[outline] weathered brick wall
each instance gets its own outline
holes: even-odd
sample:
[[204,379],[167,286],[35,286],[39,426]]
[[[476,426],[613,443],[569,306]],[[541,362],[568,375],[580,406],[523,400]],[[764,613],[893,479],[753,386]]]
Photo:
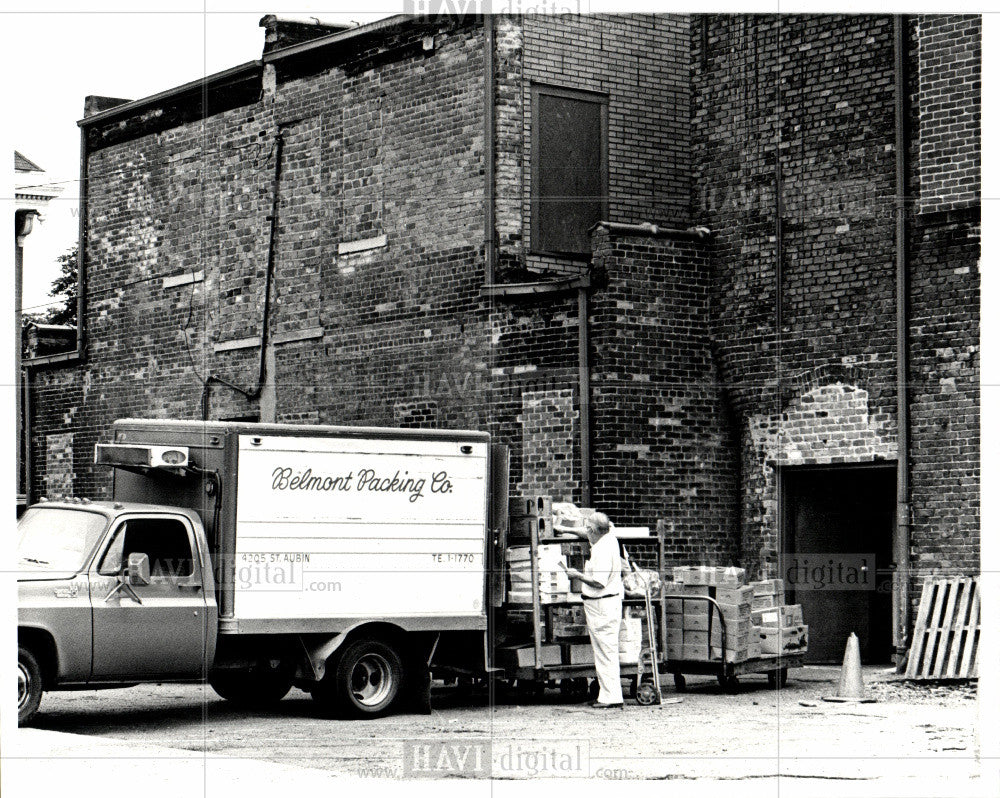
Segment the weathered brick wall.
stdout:
[[920,130],[918,155],[919,207],[921,212],[935,212],[978,205],[980,201],[980,179],[981,151],[980,142],[982,95],[981,65],[982,49],[981,43],[982,19],[980,15],[930,14],[916,17],[914,43],[919,100],[916,111]]
[[926,574],[974,574],[979,572],[980,388],[980,299],[981,17],[969,15],[920,15],[910,18],[910,147],[909,194],[916,200],[910,203],[908,249],[910,265],[910,392],[913,572],[918,585]]
[[[269,228],[279,132],[283,139],[268,348],[268,382],[258,403],[219,383],[211,386],[210,416],[350,423],[482,428],[486,425],[485,389],[490,330],[486,308],[478,293],[483,281],[483,38],[478,22],[413,25],[303,63],[286,64],[256,79],[256,91],[240,94],[208,116],[185,108],[151,113],[94,129],[89,136],[87,303],[88,358],[79,377],[66,370],[40,373],[36,393],[36,495],[45,492],[45,434],[76,430],[74,452],[77,493],[96,496],[107,490],[107,474],[91,467],[92,444],[119,416],[200,418],[203,381],[211,374],[251,392],[257,386]],[[66,395],[66,382],[78,383],[76,395]],[[434,35],[434,49],[423,46],[427,35]],[[64,423],[62,418],[71,406],[76,416]]]
[[688,116],[689,110],[687,20],[682,15],[622,14],[532,15],[497,18],[497,123],[501,136],[497,156],[497,220],[502,265],[542,271],[577,271],[586,266],[584,262],[536,256],[531,253],[530,209],[531,153],[531,84],[536,83],[605,94],[608,99],[608,220],[686,223],[690,191]]
[[736,458],[724,398],[711,349],[709,314],[711,270],[704,241],[619,235],[599,228],[595,236],[594,265],[607,274],[607,286],[594,292],[590,311],[593,456],[593,502],[619,523],[655,527],[663,518],[668,564],[732,564],[737,546]]
[[[791,16],[711,16],[692,24],[694,79],[693,135],[696,167],[693,197],[695,217],[714,231],[714,302],[719,361],[743,440],[743,560],[751,572],[764,572],[775,565],[777,548],[774,466],[793,454],[776,452],[779,428],[801,427],[793,436],[813,444],[794,447],[795,463],[871,461],[892,450],[884,419],[894,410],[894,332],[893,221],[890,214],[893,179],[892,25],[889,17]],[[857,448],[819,434],[820,428],[850,425],[856,409],[831,407],[822,422],[797,410],[825,385],[866,398],[865,415],[880,420]],[[775,153],[781,157],[783,213],[782,328],[777,327]]]
[[[93,496],[106,488],[106,475],[89,466],[93,442],[120,416],[198,418],[209,374],[251,392],[257,385],[273,192],[279,196],[266,357],[268,380],[255,401],[216,381],[207,391],[210,417],[329,423],[485,428],[511,447],[511,485],[544,486],[574,501],[580,501],[579,413],[576,300],[564,294],[512,300],[482,298],[485,167],[483,128],[483,30],[478,20],[423,20],[307,58],[279,61],[234,93],[213,97],[207,117],[196,100],[95,128],[89,137],[88,358],[78,378],[79,401],[60,395],[76,372],[47,372],[39,378],[39,451],[44,451],[44,431],[74,430],[78,491]],[[673,219],[687,207],[687,39],[679,17],[601,15],[584,18],[497,20],[498,225],[506,253],[518,254],[530,199],[524,182],[530,121],[523,107],[533,79],[609,94],[612,218]],[[557,396],[559,424],[548,425],[530,411],[542,396]],[[75,421],[61,421],[68,405],[78,409]],[[280,136],[280,177],[275,185]],[[37,476],[44,480],[44,454]]]
[[[894,461],[896,445],[893,38],[891,16],[706,17],[692,22],[694,191],[694,219],[713,229],[714,313],[718,357],[742,442],[742,560],[752,573],[773,571],[778,546],[775,465]],[[911,169],[907,195],[922,199],[925,186],[945,187],[950,214],[910,213],[910,385],[913,509],[913,566],[974,571],[978,557],[978,204],[978,113],[969,96],[978,92],[977,24],[966,17],[929,20],[913,18],[909,37]],[[783,176],[781,328],[777,321],[775,153],[780,153]],[[940,149],[944,121],[957,123],[948,156]]]

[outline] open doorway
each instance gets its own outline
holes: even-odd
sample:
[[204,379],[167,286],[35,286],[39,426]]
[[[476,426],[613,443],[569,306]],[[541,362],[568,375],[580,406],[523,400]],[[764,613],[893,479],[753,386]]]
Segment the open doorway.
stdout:
[[782,472],[783,538],[780,572],[786,580],[787,602],[801,604],[805,621],[809,626],[809,650],[806,661],[816,663],[841,663],[849,633],[858,634],[863,663],[890,663],[893,651],[891,623],[892,615],[891,572],[893,535],[895,523],[895,464],[784,468]]

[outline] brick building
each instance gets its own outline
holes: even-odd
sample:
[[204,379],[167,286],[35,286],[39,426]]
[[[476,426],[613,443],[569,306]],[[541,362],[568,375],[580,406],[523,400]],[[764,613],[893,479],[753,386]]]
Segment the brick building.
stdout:
[[266,16],[262,59],[133,103],[93,99],[82,127],[85,169],[81,339],[76,354],[31,363],[32,492],[103,496],[107,476],[89,465],[94,442],[121,416],[485,428],[511,447],[511,488],[600,506],[620,523],[659,526],[673,561],[744,564],[754,576],[780,574],[819,555],[879,572],[887,590],[797,592],[813,619],[817,657],[840,656],[847,621],[861,622],[865,657],[879,662],[903,641],[923,573],[978,573],[978,336],[980,21],[976,16],[631,16],[398,18],[350,29],[285,23]]

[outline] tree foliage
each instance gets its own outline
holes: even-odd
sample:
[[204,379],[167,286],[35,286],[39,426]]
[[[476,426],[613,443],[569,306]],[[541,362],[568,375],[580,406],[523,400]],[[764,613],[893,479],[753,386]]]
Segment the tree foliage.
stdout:
[[77,321],[78,256],[78,245],[74,244],[67,252],[60,256],[57,260],[60,265],[60,273],[53,281],[48,295],[60,301],[53,303],[48,309],[41,313],[30,315],[31,320],[39,323],[59,325],[76,325]]

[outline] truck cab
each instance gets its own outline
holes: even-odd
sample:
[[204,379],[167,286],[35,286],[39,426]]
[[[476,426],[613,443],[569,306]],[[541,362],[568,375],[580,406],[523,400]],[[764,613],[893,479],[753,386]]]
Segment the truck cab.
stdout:
[[126,685],[149,680],[202,680],[214,654],[217,617],[215,586],[203,525],[197,513],[187,509],[133,503],[72,501],[43,502],[28,509],[18,523],[18,709],[21,723],[37,711],[43,690]]

